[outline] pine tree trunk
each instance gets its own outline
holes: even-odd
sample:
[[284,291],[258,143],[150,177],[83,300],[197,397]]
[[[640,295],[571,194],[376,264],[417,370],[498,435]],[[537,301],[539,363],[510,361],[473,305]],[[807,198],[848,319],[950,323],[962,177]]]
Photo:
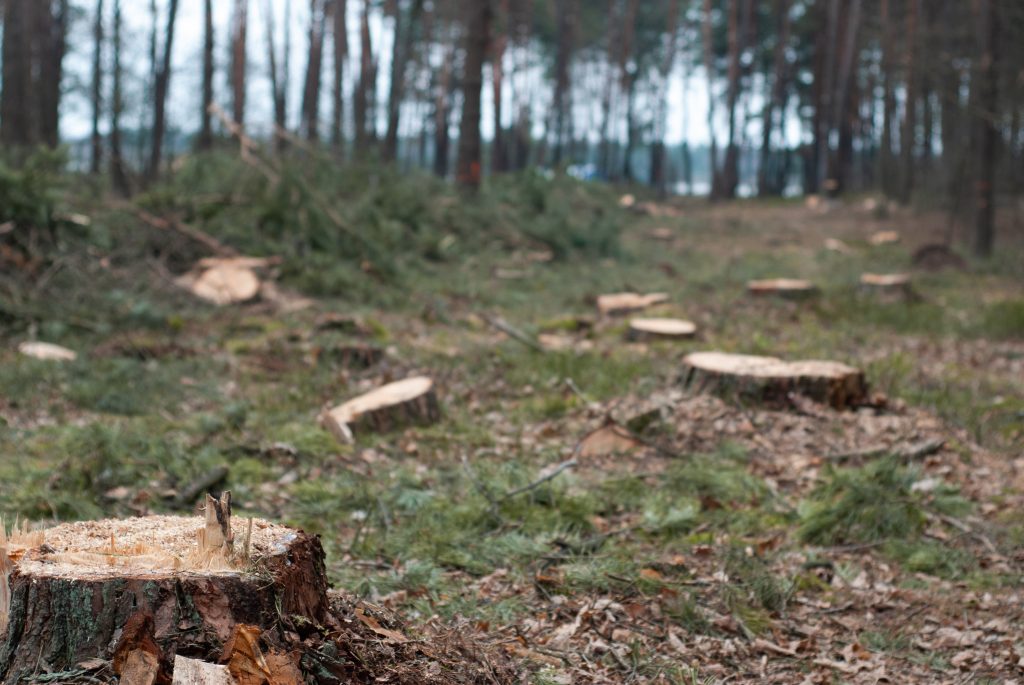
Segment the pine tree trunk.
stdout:
[[357,155],[364,156],[369,148],[371,139],[370,130],[372,123],[372,115],[370,111],[371,99],[376,77],[375,73],[369,22],[370,0],[364,0],[360,28],[361,53],[360,72],[360,77],[355,89],[354,100],[355,147]]
[[32,4],[37,0],[6,0],[3,15],[2,76],[2,88],[0,92],[0,139],[5,146],[24,146],[33,143],[30,128],[31,117],[28,108],[32,68],[31,34],[28,28]]
[[782,109],[782,101],[786,86],[788,69],[786,57],[786,48],[789,42],[790,28],[790,0],[776,0],[776,13],[778,21],[776,35],[776,42],[773,59],[773,74],[771,92],[767,99],[762,122],[762,133],[761,150],[758,177],[758,192],[759,196],[779,195],[782,189],[770,183],[772,162],[771,138],[775,127],[775,112]]
[[113,0],[114,5],[113,11],[112,62],[111,68],[112,76],[110,142],[111,162],[110,168],[113,185],[116,191],[126,197],[132,193],[123,154],[122,137],[122,117],[123,111],[122,72],[121,61],[122,41],[121,37],[122,27],[121,0]]
[[335,0],[333,4],[333,28],[332,37],[334,50],[333,95],[331,139],[333,146],[337,149],[341,149],[344,141],[343,125],[344,117],[344,74],[348,51],[347,36],[347,0]]
[[319,137],[319,106],[321,87],[323,45],[326,22],[326,11],[325,0],[310,0],[310,11],[309,44],[307,58],[307,64],[302,103],[303,127],[306,138],[311,141],[317,141]]
[[234,121],[240,125],[244,125],[245,120],[247,81],[246,75],[247,65],[248,0],[235,0],[232,22],[231,57],[232,115]]
[[395,12],[394,43],[392,51],[392,65],[390,81],[388,105],[388,122],[383,151],[383,160],[393,162],[397,161],[401,107],[405,92],[406,71],[415,42],[421,14],[423,10],[424,0],[414,0],[407,21],[403,22],[401,4],[397,5]]
[[462,81],[463,89],[463,108],[461,120],[456,178],[460,187],[474,192],[482,183],[482,149],[480,128],[481,120],[481,97],[483,82],[483,67],[490,41],[490,33],[492,18],[491,0],[476,0],[470,3],[464,72]]
[[995,233],[994,225],[995,213],[995,178],[998,142],[1000,134],[997,121],[999,101],[997,64],[998,54],[998,39],[1000,19],[992,0],[981,0],[978,4],[979,68],[974,75],[980,92],[976,102],[980,105],[975,114],[979,140],[977,168],[977,177],[975,183],[975,231],[974,252],[981,257],[990,257],[993,253]]
[[492,75],[493,123],[494,130],[492,143],[491,162],[491,170],[492,174],[505,171],[507,167],[507,154],[503,123],[504,107],[503,95],[504,79],[504,59],[508,43],[511,19],[509,13],[509,6],[510,0],[501,0],[500,15],[505,26],[505,31],[497,32],[493,40],[491,61]]
[[99,174],[102,164],[103,149],[100,128],[103,106],[103,55],[104,33],[103,14],[104,4],[103,0],[97,0],[93,30],[94,48],[92,72],[92,133],[91,137],[92,149],[90,168],[91,174]]
[[917,141],[917,104],[919,85],[919,78],[917,62],[917,28],[920,12],[920,0],[908,0],[906,24],[904,39],[906,43],[905,65],[906,75],[906,102],[905,113],[901,135],[901,181],[899,197],[903,204],[909,204],[914,185],[914,160]]
[[204,0],[204,29],[203,70],[201,116],[201,128],[198,141],[198,149],[203,150],[209,150],[213,145],[212,115],[210,111],[214,98],[214,53],[215,43],[213,13],[213,0]]
[[161,166],[163,146],[166,124],[166,101],[170,83],[173,42],[178,6],[178,0],[169,0],[168,12],[162,61],[156,76],[154,86],[154,112],[152,138],[152,152],[149,163],[148,178],[151,182],[157,178]]
[[720,198],[721,190],[717,136],[715,131],[716,123],[716,99],[714,89],[714,63],[713,58],[714,52],[713,37],[712,0],[704,0],[703,9],[702,39],[704,48],[703,53],[704,66],[708,92],[708,108],[707,117],[709,140],[710,197],[714,200]]

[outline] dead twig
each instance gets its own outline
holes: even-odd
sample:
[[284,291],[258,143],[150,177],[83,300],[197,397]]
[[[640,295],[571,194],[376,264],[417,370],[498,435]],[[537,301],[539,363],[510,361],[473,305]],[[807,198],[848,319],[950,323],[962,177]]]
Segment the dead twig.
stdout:
[[506,493],[501,497],[496,500],[496,504],[500,504],[516,496],[535,489],[540,486],[552,480],[565,471],[578,465],[578,461],[574,458],[561,463],[550,472],[529,484]]
[[482,317],[486,322],[498,330],[533,350],[542,354],[548,352],[536,340],[524,332],[508,323],[503,317],[493,317],[487,314],[483,314]]
[[237,251],[204,232],[175,220],[163,218],[150,213],[134,205],[123,203],[119,206],[131,212],[148,225],[161,231],[174,232],[202,245],[219,256],[226,257],[239,256]]
[[835,453],[824,456],[824,460],[838,462],[856,461],[874,458],[888,453],[902,460],[911,461],[931,455],[941,450],[945,445],[945,439],[930,439],[914,443],[906,443],[894,446],[877,445],[844,452]]

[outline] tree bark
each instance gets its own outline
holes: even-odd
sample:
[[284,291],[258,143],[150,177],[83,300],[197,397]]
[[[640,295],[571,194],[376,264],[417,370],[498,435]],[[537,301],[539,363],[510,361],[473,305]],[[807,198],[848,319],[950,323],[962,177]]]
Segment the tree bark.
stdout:
[[113,185],[116,191],[126,197],[132,194],[122,149],[122,125],[123,103],[121,58],[122,42],[121,36],[122,28],[121,0],[113,0],[113,10],[112,63],[111,67],[112,77],[111,112],[110,143],[111,161],[110,168]]
[[573,53],[575,45],[575,35],[578,16],[578,0],[555,0],[557,20],[557,51],[556,56],[553,110],[554,122],[553,161],[556,166],[562,163],[567,137],[571,140],[571,130],[572,126],[570,73]]
[[334,0],[333,7],[333,24],[332,39],[334,51],[333,96],[331,138],[333,147],[340,150],[343,145],[344,139],[343,125],[344,119],[344,74],[348,51],[347,28],[347,0]]
[[169,0],[169,3],[162,60],[156,75],[154,86],[154,108],[153,115],[152,148],[147,177],[151,183],[158,177],[162,159],[163,146],[166,124],[166,101],[170,83],[172,51],[178,5],[178,0]]
[[879,165],[880,184],[884,193],[891,198],[894,194],[895,188],[893,174],[893,163],[895,103],[895,96],[893,82],[893,72],[894,50],[891,26],[892,17],[890,10],[891,0],[881,0],[880,9],[880,20],[882,28],[882,51],[881,64],[883,83],[883,124]]
[[713,25],[712,14],[713,4],[712,0],[704,0],[703,9],[702,39],[704,47],[703,53],[704,67],[708,91],[708,110],[707,117],[709,136],[710,198],[718,199],[720,195],[720,180],[718,160],[718,145],[715,130],[716,120],[716,100],[714,90],[714,60]]
[[503,122],[503,115],[504,59],[509,39],[511,20],[509,9],[511,0],[500,0],[500,16],[504,24],[504,30],[495,32],[491,53],[493,114],[493,132],[491,159],[491,174],[505,171],[507,167],[507,153]]
[[405,82],[409,59],[415,43],[420,19],[425,0],[414,0],[407,21],[402,20],[403,13],[400,2],[395,8],[394,40],[388,102],[388,122],[383,149],[383,160],[394,163],[397,159],[401,107],[405,92]]
[[449,111],[454,88],[453,67],[455,56],[455,45],[450,45],[446,50],[435,87],[434,126],[434,174],[441,178],[447,178],[449,170],[450,142],[449,129]]
[[91,137],[92,149],[90,168],[91,173],[95,175],[100,172],[103,152],[102,139],[100,128],[103,106],[103,59],[104,29],[103,16],[104,4],[103,0],[97,0],[93,29],[94,49],[92,71],[92,133]]
[[1000,135],[998,127],[998,75],[997,71],[999,26],[1000,22],[993,0],[980,0],[977,6],[979,68],[974,76],[980,93],[977,99],[978,107],[975,114],[978,131],[977,174],[975,185],[975,230],[974,251],[978,256],[986,258],[992,256],[995,234],[995,177],[998,141]]
[[244,126],[246,106],[247,77],[248,0],[235,0],[232,22],[231,55],[232,117],[240,126]]
[[669,90],[671,74],[675,64],[677,44],[677,28],[680,8],[678,0],[669,0],[666,21],[666,31],[667,41],[664,58],[660,67],[658,93],[655,109],[654,127],[651,154],[651,165],[650,178],[651,184],[658,192],[660,197],[665,198],[668,192],[666,144]]
[[369,148],[372,137],[370,129],[373,123],[372,102],[376,79],[376,71],[373,55],[369,22],[370,0],[364,0],[360,29],[361,47],[360,77],[356,87],[354,98],[354,121],[356,129],[355,147],[357,154],[361,156],[365,154]]
[[777,174],[773,174],[773,158],[771,146],[772,135],[775,129],[775,111],[783,109],[783,98],[787,83],[788,68],[786,50],[789,40],[791,24],[790,15],[790,0],[776,0],[776,11],[777,19],[776,42],[773,59],[773,75],[771,91],[767,99],[762,120],[762,136],[760,160],[758,172],[758,193],[761,197],[781,194],[783,188],[779,187]]
[[310,13],[309,42],[306,74],[302,101],[303,127],[306,138],[311,141],[319,141],[319,105],[321,89],[322,63],[324,37],[326,25],[326,0],[310,0]]
[[201,127],[198,142],[198,149],[203,150],[209,150],[213,145],[212,115],[210,108],[214,100],[214,53],[215,43],[213,13],[213,0],[204,0],[204,34]]
[[463,108],[461,120],[456,179],[461,188],[472,191],[478,190],[482,181],[482,149],[480,128],[481,122],[481,98],[483,82],[483,67],[490,41],[490,33],[492,18],[491,0],[472,0],[469,4],[469,15],[466,38],[466,54],[463,78]]
[[919,77],[917,61],[918,26],[921,0],[908,0],[905,35],[906,48],[905,59],[906,83],[906,105],[901,136],[901,181],[899,197],[903,204],[909,203],[914,185],[914,160],[917,141],[917,104],[919,85]]

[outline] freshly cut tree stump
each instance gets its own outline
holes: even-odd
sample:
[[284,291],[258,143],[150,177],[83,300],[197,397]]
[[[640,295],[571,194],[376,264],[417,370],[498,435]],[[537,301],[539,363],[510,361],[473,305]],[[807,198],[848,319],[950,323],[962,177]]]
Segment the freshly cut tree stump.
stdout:
[[790,394],[801,395],[836,409],[843,409],[864,404],[869,394],[863,372],[841,363],[829,361],[805,361],[787,362],[777,358],[712,352],[688,354],[683,360],[682,382],[687,389],[712,393],[760,403],[790,405]]
[[50,343],[42,342],[34,342],[30,341],[19,344],[18,349],[21,354],[30,357],[41,360],[50,361],[73,361],[77,359],[77,353],[67,348]]
[[440,409],[432,379],[425,377],[414,377],[383,386],[346,402],[326,412],[322,418],[324,425],[341,441],[347,443],[352,441],[354,432],[364,430],[378,432],[386,432],[410,425],[427,425],[440,420]]
[[668,301],[668,295],[664,293],[641,294],[629,292],[603,294],[597,297],[597,307],[600,314],[604,316],[619,316],[642,310]]
[[669,340],[684,340],[693,338],[696,334],[697,328],[695,324],[686,320],[667,318],[637,318],[631,320],[626,334],[628,340],[637,342],[644,341]]
[[901,241],[901,237],[898,232],[889,230],[891,231],[879,231],[873,234],[869,239],[869,243],[873,246],[882,246],[896,244]]
[[818,291],[815,285],[809,281],[801,279],[778,278],[774,279],[755,280],[748,282],[747,289],[750,294],[756,296],[774,296],[786,299],[804,299],[816,295]]
[[910,275],[904,274],[879,274],[865,273],[860,278],[860,287],[863,292],[876,294],[891,297],[899,297],[904,298],[912,296],[913,292]]
[[242,303],[252,300],[259,294],[261,285],[260,280],[252,268],[242,266],[226,265],[221,265],[205,270],[191,286],[191,291],[198,297],[220,306],[231,304]]
[[106,520],[63,524],[38,532],[21,531],[9,537],[0,534],[0,683],[17,682],[44,669],[54,674],[74,670],[77,664],[94,659],[111,660],[122,682],[169,682],[175,655],[181,653],[215,662],[239,624],[276,631],[282,622],[324,623],[329,611],[323,550],[317,537],[260,519],[231,521],[229,494],[219,500],[208,499],[205,522],[197,517],[152,516],[125,520]]

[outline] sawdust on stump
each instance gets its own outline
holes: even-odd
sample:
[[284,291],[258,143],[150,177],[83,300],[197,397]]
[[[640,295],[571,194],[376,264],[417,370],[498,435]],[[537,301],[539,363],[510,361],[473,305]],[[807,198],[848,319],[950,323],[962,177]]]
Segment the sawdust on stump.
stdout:
[[837,409],[844,409],[860,405],[866,401],[869,391],[862,371],[838,362],[813,360],[790,362],[771,357],[731,354],[716,352],[701,352],[688,355],[683,359],[682,383],[687,389],[768,404],[790,404],[792,395],[800,395]]

